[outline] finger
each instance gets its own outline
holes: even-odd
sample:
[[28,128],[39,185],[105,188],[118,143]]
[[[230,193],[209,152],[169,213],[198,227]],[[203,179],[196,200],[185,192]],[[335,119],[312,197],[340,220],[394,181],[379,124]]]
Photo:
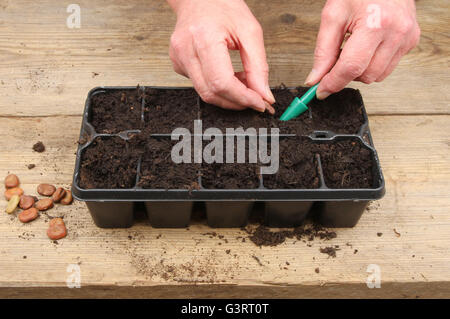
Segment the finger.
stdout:
[[190,60],[188,67],[189,73],[189,78],[192,80],[194,87],[202,99],[205,103],[213,104],[222,108],[236,110],[242,110],[248,108],[245,106],[239,105],[223,98],[219,96],[210,94],[208,86],[203,76],[201,69],[200,63],[197,57],[195,57]]
[[372,83],[381,76],[389,65],[394,55],[398,50],[400,46],[400,42],[390,41],[385,41],[380,44],[375,53],[369,65],[362,75],[355,80],[368,84]]
[[[235,76],[246,86],[248,86],[247,84],[246,73],[241,71],[242,72],[235,72]],[[267,102],[266,109],[271,115],[275,114],[275,110],[272,105],[271,105],[266,101],[264,102]],[[271,93],[273,96],[272,92]]]
[[212,45],[203,45],[207,41],[195,41],[194,43],[197,55],[199,59],[203,76],[209,88],[210,94],[219,96],[238,105],[249,107],[261,112],[266,109],[266,104],[258,93],[246,87],[239,79],[234,76],[231,60],[226,43],[222,42]]
[[403,55],[399,49],[394,55],[392,59],[387,67],[383,72],[376,80],[376,82],[380,82],[384,80],[386,77],[390,75],[399,63]]
[[322,12],[321,21],[314,54],[314,64],[312,69],[305,82],[305,85],[312,86],[318,82],[325,74],[329,72],[339,57],[340,49],[346,33],[346,24],[347,16],[345,7],[341,5],[336,5],[332,7],[326,6]]
[[268,80],[269,72],[264,45],[263,34],[262,30],[258,24],[253,30],[242,30],[242,34],[239,35],[240,47],[240,54],[246,76],[248,87],[261,95],[263,99],[271,104],[275,103],[275,99],[270,89]]
[[336,63],[329,73],[324,76],[321,81],[317,90],[317,99],[323,99],[327,97],[332,93],[342,90],[348,83],[362,75],[369,65],[373,56],[381,41],[381,37],[380,34],[369,30],[356,30],[345,44],[340,56]]
[[245,106],[237,105],[236,103],[229,101],[222,97],[217,95],[210,98],[207,103],[212,104],[219,107],[226,109],[234,110],[238,111],[243,110],[248,108]]

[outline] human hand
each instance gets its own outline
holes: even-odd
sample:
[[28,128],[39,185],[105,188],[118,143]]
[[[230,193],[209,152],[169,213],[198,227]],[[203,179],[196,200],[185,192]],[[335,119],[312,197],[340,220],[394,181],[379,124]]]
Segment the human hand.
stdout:
[[[170,48],[170,56],[175,71],[191,79],[196,90],[204,101],[224,108],[240,110],[250,107],[261,112],[268,110],[271,114],[275,112],[272,105],[275,101],[268,84],[268,66],[265,53],[262,28],[243,0],[198,0],[194,1],[184,0],[167,0],[177,14],[177,21],[175,30],[171,37]],[[235,74],[228,50],[239,50],[243,65],[244,71]]]
[[[321,21],[314,57],[314,66],[305,83],[311,86],[321,81],[317,90],[317,98],[324,99],[332,93],[340,91],[353,79],[367,84],[384,80],[394,69],[402,57],[419,43],[420,31],[417,21],[414,0],[328,0],[322,12]],[[342,43],[347,32],[351,33],[342,50],[340,50]]]

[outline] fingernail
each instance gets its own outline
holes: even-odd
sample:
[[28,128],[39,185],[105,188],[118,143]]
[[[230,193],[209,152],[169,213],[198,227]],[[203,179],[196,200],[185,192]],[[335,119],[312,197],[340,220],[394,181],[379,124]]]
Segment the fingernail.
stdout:
[[328,97],[331,93],[332,92],[322,91],[317,91],[316,94],[317,99],[322,100]]
[[274,113],[275,115],[275,110],[270,104],[265,101],[264,101],[266,108],[266,109],[269,113],[273,115]]
[[275,98],[269,86],[270,85],[266,85],[266,90],[267,94],[270,99],[267,101],[271,104],[275,103]]
[[255,104],[255,110],[257,110],[257,111],[262,113],[265,112],[266,108],[265,104],[267,103],[265,101],[264,103],[264,107],[260,107],[259,104],[257,107]]
[[304,83],[305,85],[312,86],[314,82],[313,81],[315,78],[317,73],[318,72],[314,69],[313,68],[307,77]]

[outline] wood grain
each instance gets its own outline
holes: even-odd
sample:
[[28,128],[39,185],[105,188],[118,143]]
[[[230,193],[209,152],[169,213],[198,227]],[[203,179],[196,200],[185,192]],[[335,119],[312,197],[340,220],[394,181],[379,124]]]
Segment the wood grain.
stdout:
[[[77,115],[81,114],[87,92],[93,87],[101,85],[190,85],[190,81],[174,73],[168,55],[168,42],[176,19],[164,1],[86,0],[80,1],[82,24],[80,29],[67,29],[66,24],[66,4],[52,0],[38,2],[3,0],[0,12],[0,40],[1,45],[0,78],[0,116],[24,116]],[[361,89],[370,114],[415,114],[424,113],[449,114],[450,84],[449,68],[450,64],[449,15],[450,5],[447,0],[417,1],[419,23],[422,29],[421,44],[404,58],[397,69],[385,82],[368,86],[355,83],[351,85]],[[247,2],[263,26],[268,60],[271,69],[270,78],[271,84],[301,85],[311,68],[315,41],[320,19],[320,12],[324,1],[252,1]],[[236,69],[241,65],[234,53],[233,60]],[[289,19],[283,18],[287,13],[291,15]]]
[[[54,244],[45,235],[48,219],[43,213],[37,221],[22,225],[14,215],[0,213],[0,296],[11,296],[23,292],[23,296],[44,296],[56,292],[51,287],[60,287],[61,295],[66,297],[89,296],[125,296],[131,291],[126,288],[137,287],[129,296],[206,297],[210,296],[265,297],[297,297],[301,296],[332,297],[360,296],[433,297],[450,295],[450,271],[449,265],[450,237],[450,131],[436,129],[448,126],[450,117],[446,115],[426,116],[371,116],[370,123],[386,180],[386,197],[371,205],[355,228],[337,230],[337,238],[330,241],[315,240],[311,243],[289,240],[279,246],[258,248],[248,240],[244,244],[238,236],[246,236],[240,229],[215,229],[224,239],[204,235],[212,230],[202,221],[197,221],[187,229],[154,229],[141,217],[131,229],[99,229],[93,223],[84,203],[78,202],[71,206],[57,206],[48,212],[48,216],[63,216],[68,229],[68,237]],[[40,119],[32,118],[0,118],[0,177],[11,171],[20,177],[26,193],[34,194],[38,183],[47,182],[68,186],[71,181],[80,122],[78,116],[54,116]],[[69,264],[80,264],[83,289],[77,291],[64,287],[68,274],[66,270]],[[365,284],[368,264],[378,264],[382,272],[382,289],[368,289]],[[319,247],[340,245],[336,258],[331,258],[319,252]],[[31,146],[39,138],[47,147],[47,152],[40,154],[32,151]],[[30,170],[25,166],[35,162],[36,168]],[[7,204],[1,197],[0,208]],[[252,256],[260,258],[261,266]],[[321,269],[318,275],[315,268]]]
[[[84,203],[56,207],[48,212],[47,216],[64,216],[70,235],[56,244],[50,241],[45,234],[48,221],[46,214],[30,224],[21,224],[15,215],[0,213],[0,297],[135,297],[331,297],[450,297],[450,199],[450,115],[449,110],[450,2],[441,0],[417,1],[418,17],[422,32],[420,45],[404,58],[394,73],[382,83],[369,86],[352,84],[361,89],[370,117],[370,124],[386,180],[386,197],[371,205],[355,228],[337,230],[338,237],[328,242],[316,240],[309,244],[290,240],[275,248],[259,248],[236,237],[246,235],[238,229],[217,229],[224,239],[203,235],[212,230],[202,221],[197,221],[188,229],[153,229],[142,216],[131,229],[104,230],[95,226]],[[98,85],[190,85],[189,81],[173,73],[168,56],[168,42],[176,19],[164,1],[81,0],[82,28],[71,30],[66,27],[66,3],[50,0],[35,2],[20,0],[1,0],[0,6],[0,177],[12,172],[18,175],[26,192],[33,195],[39,183],[46,182],[69,187],[72,177],[82,112],[87,91]],[[310,69],[323,1],[251,1],[249,5],[263,26],[272,84],[298,85],[302,83]],[[368,289],[365,283],[369,263],[381,266],[382,289]],[[81,267],[82,289],[66,289],[67,267],[71,263]],[[319,247],[340,245],[336,259],[319,253]],[[48,150],[41,154],[31,151],[35,141],[43,141]],[[240,68],[235,51],[232,55],[235,67]],[[7,204],[1,196],[0,208]],[[31,163],[37,166],[31,170],[26,167]],[[260,258],[261,266],[252,256]]]

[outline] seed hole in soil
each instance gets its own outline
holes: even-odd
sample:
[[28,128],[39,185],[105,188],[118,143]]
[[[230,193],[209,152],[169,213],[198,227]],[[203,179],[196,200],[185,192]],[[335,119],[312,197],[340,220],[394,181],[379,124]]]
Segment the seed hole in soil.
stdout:
[[145,107],[144,112],[145,125],[152,133],[169,134],[176,128],[180,127],[189,129],[192,133],[194,120],[198,118],[198,96],[195,90],[191,89],[173,89],[169,90],[159,89],[146,89]]
[[97,133],[111,134],[126,130],[139,129],[142,125],[141,116],[143,92],[138,86],[136,89],[130,90],[109,91],[96,94],[92,97],[91,103],[91,112],[89,118],[90,123],[92,124]]
[[97,137],[88,148],[84,150],[81,159],[79,183],[81,188],[90,189],[98,188],[111,189],[118,188],[122,189],[131,188],[135,186],[137,167],[139,157],[142,152],[137,145],[135,145],[118,137]]
[[315,145],[320,156],[326,185],[331,188],[370,188],[379,186],[373,175],[374,162],[372,156],[372,152],[367,148],[357,139],[348,139],[331,143],[323,143]]

